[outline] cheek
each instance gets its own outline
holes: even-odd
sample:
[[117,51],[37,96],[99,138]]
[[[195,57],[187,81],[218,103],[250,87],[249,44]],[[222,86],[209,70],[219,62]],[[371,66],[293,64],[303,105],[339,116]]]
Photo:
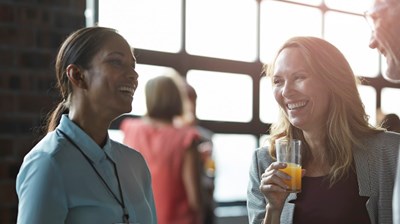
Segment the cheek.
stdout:
[[273,89],[273,94],[276,101],[280,106],[282,106],[283,98],[281,90],[282,89],[276,88]]

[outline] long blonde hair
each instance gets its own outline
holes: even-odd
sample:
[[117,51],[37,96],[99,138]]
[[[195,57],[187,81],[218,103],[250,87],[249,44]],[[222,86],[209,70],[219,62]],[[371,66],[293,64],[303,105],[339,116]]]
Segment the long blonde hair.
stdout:
[[[351,168],[353,160],[353,155],[352,151],[354,146],[361,146],[360,137],[383,131],[369,125],[367,116],[357,88],[359,81],[355,76],[349,64],[341,52],[334,46],[328,42],[322,39],[314,37],[293,37],[285,42],[282,47],[278,50],[277,57],[283,49],[290,48],[296,48],[301,52],[303,59],[306,63],[310,72],[321,79],[330,93],[330,102],[328,118],[326,122],[326,145],[328,149],[326,156],[330,166],[328,177],[332,185],[345,176]],[[310,159],[310,150],[301,129],[297,128],[290,123],[284,111],[280,108],[279,120],[270,127],[270,152],[271,156],[276,157],[274,141],[284,136],[302,140],[303,144],[303,165],[307,164]],[[267,76],[272,76],[274,69],[275,59],[271,66],[264,66],[264,71]]]

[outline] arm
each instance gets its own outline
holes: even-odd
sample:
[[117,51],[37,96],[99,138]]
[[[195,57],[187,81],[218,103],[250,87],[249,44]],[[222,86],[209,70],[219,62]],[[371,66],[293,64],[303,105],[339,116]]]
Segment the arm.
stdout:
[[189,205],[193,211],[199,215],[200,219],[203,217],[202,212],[201,189],[200,188],[201,185],[200,180],[200,175],[201,171],[199,161],[200,163],[199,153],[195,147],[191,147],[190,149],[185,152],[183,164],[183,180],[188,197]]
[[19,200],[17,222],[23,224],[27,223],[31,224],[50,223],[64,223],[68,211],[64,187],[61,179],[61,175],[53,159],[48,154],[40,153],[36,153],[25,159],[17,177],[16,188]]
[[283,182],[278,177],[281,173],[274,170],[281,168],[279,163],[272,163],[266,153],[261,153],[258,149],[253,155],[251,166],[249,172],[249,181],[247,193],[247,205],[249,220],[249,224],[275,224],[275,223],[279,224],[281,215],[285,201],[288,195],[282,187]]

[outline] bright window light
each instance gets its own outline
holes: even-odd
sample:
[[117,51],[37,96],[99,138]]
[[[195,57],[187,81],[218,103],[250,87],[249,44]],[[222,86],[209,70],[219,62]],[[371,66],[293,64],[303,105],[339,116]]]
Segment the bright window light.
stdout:
[[195,88],[198,95],[196,113],[198,118],[204,120],[226,121],[241,122],[249,122],[252,118],[252,80],[249,75],[241,74],[216,72],[195,70],[190,70],[187,75],[187,82]]
[[327,7],[344,11],[352,12],[357,13],[362,13],[365,11],[372,5],[373,1],[374,0],[353,0],[349,1],[337,0],[325,0],[325,5],[326,3]]
[[376,117],[377,113],[376,108],[376,91],[373,87],[364,85],[359,85],[358,88],[358,90],[360,94],[361,99],[364,105],[366,113],[369,117],[369,123],[372,125],[376,125]]
[[384,114],[394,113],[400,116],[400,105],[398,102],[398,96],[400,96],[400,89],[392,88],[390,88],[386,87],[388,88],[383,88],[381,94],[381,109]]
[[253,61],[256,59],[257,47],[257,14],[256,12],[257,2],[250,0],[217,0],[187,0],[186,25],[186,45],[188,53],[197,55],[236,60],[247,61]]
[[116,1],[112,0],[99,0],[99,25],[115,28],[126,38],[132,47],[160,51],[171,52],[175,53],[181,50],[181,37],[182,27],[181,18],[182,11],[181,0],[133,0],[120,0]]
[[322,2],[322,0],[290,0],[293,2],[297,2],[310,5],[320,5]]
[[329,41],[341,50],[341,51],[349,62],[354,72],[357,76],[374,77],[378,76],[379,66],[379,56],[376,50],[373,50],[368,47],[371,33],[370,29],[362,16],[333,12],[327,12],[325,19],[325,39]]
[[260,98],[259,96],[260,102],[260,119],[265,123],[273,123],[277,121],[279,116],[279,106],[274,97],[272,88],[271,79],[268,77],[262,77],[260,81]]
[[321,29],[322,27],[322,19],[320,10],[314,8],[301,6],[277,1],[261,1],[261,20],[260,43],[260,58],[263,63],[270,63],[275,55],[278,49],[288,38],[295,36],[312,36],[321,37],[322,33]]
[[[214,134],[213,139],[214,146],[213,153],[213,157],[215,158],[216,170],[214,198],[219,202],[240,201],[246,200],[247,190],[247,186],[249,178],[249,171],[252,155],[257,146],[257,139],[251,135],[227,134]],[[233,180],[235,184],[231,184]]]
[[139,75],[138,81],[139,83],[138,87],[135,92],[133,101],[132,102],[132,109],[131,114],[140,116],[144,115],[147,111],[145,99],[145,86],[148,81],[149,80],[158,76],[174,73],[178,72],[172,68],[160,66],[137,64],[136,66],[136,70]]

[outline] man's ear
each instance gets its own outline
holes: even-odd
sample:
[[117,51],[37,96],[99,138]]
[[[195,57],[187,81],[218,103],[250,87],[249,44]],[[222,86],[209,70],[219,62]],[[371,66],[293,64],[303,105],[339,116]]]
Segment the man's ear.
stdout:
[[79,66],[72,64],[71,64],[67,66],[66,70],[66,74],[68,78],[73,85],[78,87],[81,88],[86,88],[86,84],[83,73]]

